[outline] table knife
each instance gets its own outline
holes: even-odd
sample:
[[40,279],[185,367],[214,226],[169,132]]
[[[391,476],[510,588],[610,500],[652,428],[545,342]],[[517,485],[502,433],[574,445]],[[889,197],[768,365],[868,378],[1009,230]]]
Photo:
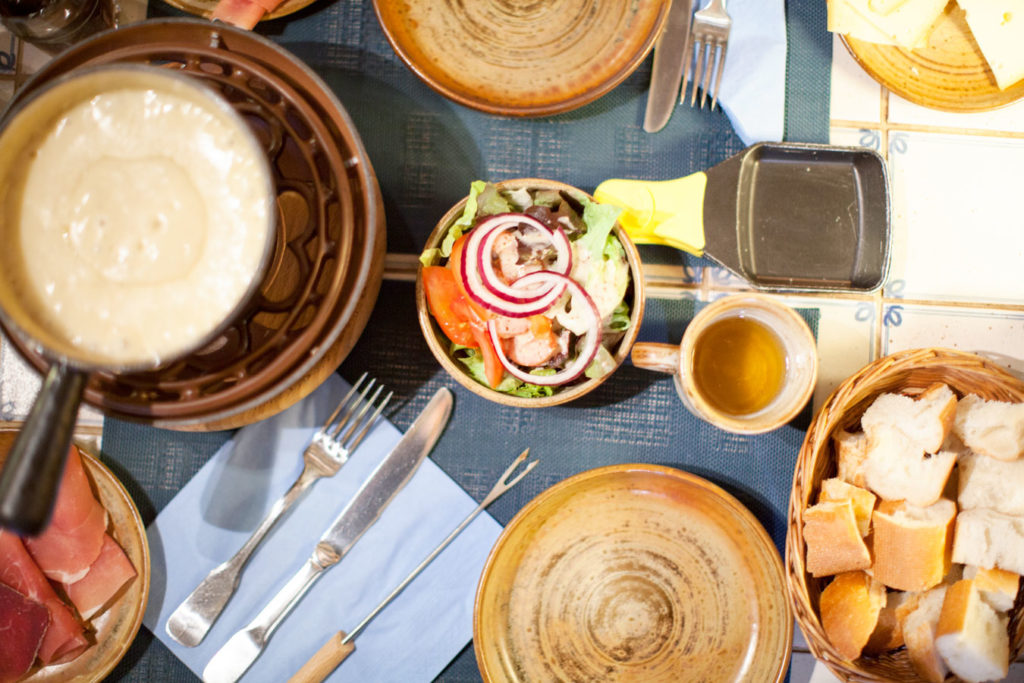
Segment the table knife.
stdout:
[[685,63],[689,53],[693,0],[673,0],[669,12],[665,27],[655,44],[651,80],[643,127],[646,132],[652,133],[661,130],[667,123],[679,101],[681,83]]
[[391,452],[385,457],[315,545],[312,555],[248,625],[231,637],[213,657],[202,672],[205,683],[228,683],[238,680],[258,657],[273,633],[318,578],[341,559],[376,520],[394,497],[405,485],[433,447],[447,422],[452,408],[452,394],[447,388],[440,388]]

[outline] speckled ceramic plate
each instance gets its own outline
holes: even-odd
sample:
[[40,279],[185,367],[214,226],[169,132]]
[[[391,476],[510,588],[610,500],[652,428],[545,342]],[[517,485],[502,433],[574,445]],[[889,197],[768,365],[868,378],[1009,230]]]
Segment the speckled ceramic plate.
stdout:
[[963,12],[955,2],[951,2],[933,28],[925,47],[913,50],[867,42],[844,36],[843,40],[853,57],[871,77],[896,94],[911,102],[934,109],[955,112],[989,111],[1009,104],[1024,96],[1024,80],[1002,90],[998,88],[994,76],[968,27]]
[[547,0],[543,1],[495,0],[409,2],[405,0],[373,0],[382,28],[398,55],[427,85],[460,104],[487,112],[513,116],[537,116],[570,110],[600,97],[625,79],[650,52],[666,17],[671,0]]
[[[103,681],[127,652],[141,625],[148,599],[150,580],[150,559],[145,527],[133,501],[116,476],[97,458],[89,453],[86,445],[79,443],[83,463],[98,500],[106,509],[109,515],[108,530],[128,556],[138,574],[102,613],[90,620],[88,627],[89,635],[96,643],[72,661],[36,669],[24,679],[24,683],[89,683]],[[0,463],[12,443],[15,431],[0,431]]]
[[722,489],[696,476],[671,468],[649,465],[619,465],[587,471],[555,485],[530,502],[506,527],[487,560],[476,595],[473,644],[484,680],[493,683],[560,680],[672,682],[685,680],[781,682],[791,653],[792,622],[779,552],[751,512]]

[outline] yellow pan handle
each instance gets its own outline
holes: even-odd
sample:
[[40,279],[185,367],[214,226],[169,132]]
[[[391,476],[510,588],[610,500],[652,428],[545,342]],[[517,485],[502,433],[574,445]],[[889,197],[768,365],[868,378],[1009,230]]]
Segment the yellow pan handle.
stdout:
[[619,222],[633,241],[640,244],[662,244],[683,250],[702,257],[705,244],[703,221],[703,202],[707,179],[706,173],[698,172],[681,178],[663,181],[645,181],[622,179],[610,179],[603,182],[595,189],[594,197],[599,202],[620,206],[625,209],[619,218]]

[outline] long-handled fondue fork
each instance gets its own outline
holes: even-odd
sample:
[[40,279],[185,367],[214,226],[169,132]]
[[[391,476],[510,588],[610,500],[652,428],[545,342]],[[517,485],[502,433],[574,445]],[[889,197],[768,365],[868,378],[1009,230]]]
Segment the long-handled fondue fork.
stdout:
[[508,479],[529,455],[528,447],[510,465],[480,504],[380,603],[354,628],[350,632],[340,631],[333,635],[295,674],[287,683],[318,683],[328,676],[355,648],[354,640],[357,635],[433,561],[485,508],[514,486],[538,464],[539,460],[532,460],[514,479]]

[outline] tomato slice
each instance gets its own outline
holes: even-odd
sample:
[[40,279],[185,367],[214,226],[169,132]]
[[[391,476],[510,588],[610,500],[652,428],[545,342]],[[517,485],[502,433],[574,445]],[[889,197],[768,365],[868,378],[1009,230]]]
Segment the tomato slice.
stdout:
[[451,254],[447,266],[452,271],[455,281],[468,305],[480,320],[487,321],[496,315],[474,302],[467,292],[465,283],[462,278],[461,263],[463,248],[468,235],[463,235],[453,243]]
[[493,345],[491,338],[486,329],[483,325],[473,324],[471,327],[472,333],[479,345],[479,349],[483,358],[485,375],[490,387],[495,388],[500,384],[504,377],[504,368]]
[[422,269],[422,280],[429,310],[447,337],[453,342],[464,346],[476,348],[480,345],[470,323],[473,319],[469,305],[460,290],[452,271],[442,266],[429,266]]

